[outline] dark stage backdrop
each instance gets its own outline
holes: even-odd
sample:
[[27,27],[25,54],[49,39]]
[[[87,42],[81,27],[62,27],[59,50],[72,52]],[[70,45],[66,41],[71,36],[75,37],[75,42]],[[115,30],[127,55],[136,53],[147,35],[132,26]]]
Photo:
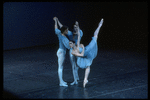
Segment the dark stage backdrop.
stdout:
[[83,32],[83,37],[81,41],[84,45],[88,45],[95,30],[96,29],[101,18],[104,18],[104,23],[100,31],[98,41],[98,45],[100,48],[113,49],[119,49],[130,50],[143,51],[147,50],[148,46],[148,2],[7,2],[3,4],[3,50],[7,50],[27,47],[51,44],[55,44],[58,45],[58,39],[54,32],[54,23],[53,18],[54,16],[58,17],[61,23],[65,25],[69,26],[69,30],[72,30],[72,26],[77,20]]

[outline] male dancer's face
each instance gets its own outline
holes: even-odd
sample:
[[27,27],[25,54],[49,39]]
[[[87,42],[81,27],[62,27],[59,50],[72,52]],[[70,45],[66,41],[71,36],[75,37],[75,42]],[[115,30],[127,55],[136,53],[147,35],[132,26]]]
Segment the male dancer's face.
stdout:
[[69,34],[68,33],[68,29],[67,29],[62,33],[65,35]]

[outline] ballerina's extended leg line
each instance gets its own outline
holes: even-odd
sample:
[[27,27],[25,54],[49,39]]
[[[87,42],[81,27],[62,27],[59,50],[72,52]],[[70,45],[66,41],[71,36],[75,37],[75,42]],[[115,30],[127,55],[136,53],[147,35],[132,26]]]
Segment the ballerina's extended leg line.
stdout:
[[[85,85],[88,83],[88,78],[90,71],[90,66],[88,66],[85,70],[85,78],[84,79],[83,86],[85,89]],[[98,27],[95,31],[94,33],[94,37],[96,40],[97,42],[98,34],[103,23],[103,19],[101,19],[101,20]]]

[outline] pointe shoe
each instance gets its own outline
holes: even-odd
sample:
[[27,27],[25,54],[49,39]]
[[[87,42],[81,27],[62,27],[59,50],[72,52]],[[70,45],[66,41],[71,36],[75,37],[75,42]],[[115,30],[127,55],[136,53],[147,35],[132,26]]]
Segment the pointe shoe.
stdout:
[[99,26],[102,26],[103,22],[103,18],[102,18],[99,24]]
[[88,82],[88,80],[83,82],[83,86],[85,89],[85,86]]

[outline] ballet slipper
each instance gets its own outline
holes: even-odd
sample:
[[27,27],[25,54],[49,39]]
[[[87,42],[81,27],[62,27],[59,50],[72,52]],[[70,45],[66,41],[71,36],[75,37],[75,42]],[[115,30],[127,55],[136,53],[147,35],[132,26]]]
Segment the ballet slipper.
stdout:
[[75,81],[70,84],[70,85],[79,84],[77,83],[79,82]]
[[67,82],[63,81],[63,84],[67,84]]

